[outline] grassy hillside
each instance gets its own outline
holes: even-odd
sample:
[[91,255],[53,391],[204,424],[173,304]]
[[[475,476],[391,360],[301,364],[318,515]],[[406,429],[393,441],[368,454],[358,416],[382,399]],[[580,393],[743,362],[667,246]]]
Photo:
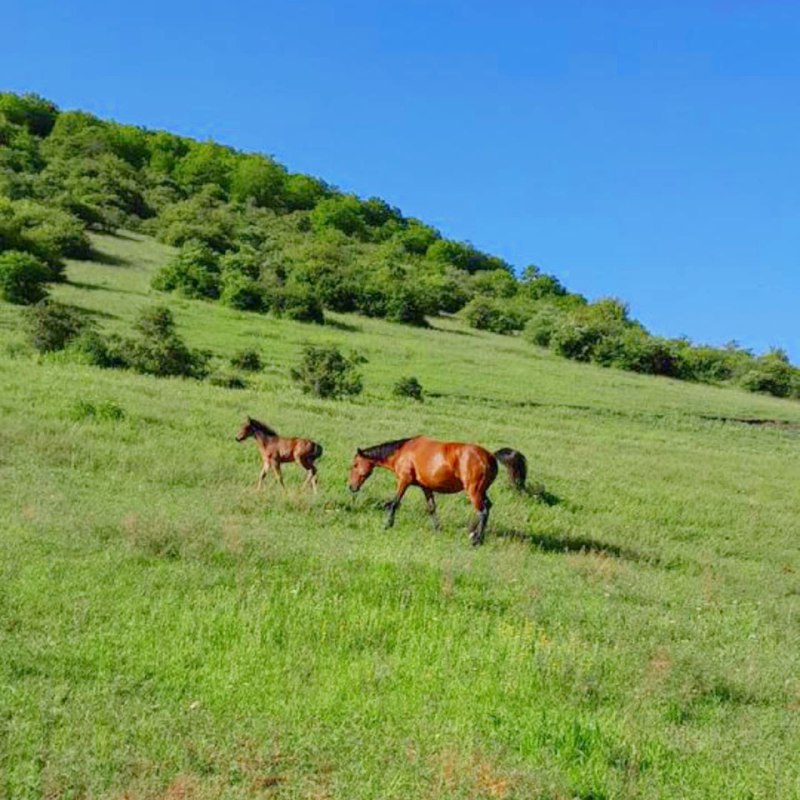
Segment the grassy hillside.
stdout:
[[[58,355],[35,358],[24,350],[20,308],[0,303],[0,715],[0,797],[8,798],[583,798],[800,798],[799,493],[800,405],[763,396],[574,364],[513,338],[471,330],[445,318],[426,331],[335,313],[324,328],[168,297],[186,342],[226,358],[246,346],[260,349],[267,366],[244,391],[77,365]],[[344,488],[354,448],[419,433],[522,449],[544,499],[516,495],[499,479],[486,545],[470,549],[465,530],[471,515],[463,495],[440,500],[441,533],[430,531],[421,494],[410,491],[391,532],[384,532],[381,504],[393,491],[389,474],[377,473],[355,499]],[[149,279],[172,251],[136,234],[94,237],[102,262],[69,262],[66,284],[53,286],[54,298],[90,310],[105,330],[127,333],[138,308],[156,300]],[[246,412],[264,419],[283,433],[310,435],[324,444],[319,496],[301,494],[297,471],[286,467],[287,495],[270,482],[262,495],[252,489],[258,469],[255,447],[232,439]],[[300,394],[287,375],[306,342],[334,342],[365,354],[365,393],[353,401],[320,401]],[[417,375],[428,395],[423,404],[392,398],[391,386],[402,375]],[[122,420],[85,416],[85,404],[109,401],[125,410]]]

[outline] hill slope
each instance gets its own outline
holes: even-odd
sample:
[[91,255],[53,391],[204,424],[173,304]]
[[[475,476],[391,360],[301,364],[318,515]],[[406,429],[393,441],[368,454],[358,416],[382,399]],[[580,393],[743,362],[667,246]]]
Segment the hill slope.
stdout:
[[[21,347],[20,309],[0,303],[0,477],[0,519],[0,675],[0,797],[245,797],[428,798],[797,797],[800,774],[797,552],[800,407],[787,401],[570,363],[520,341],[436,320],[437,330],[415,330],[354,316],[331,314],[333,325],[318,327],[172,297],[178,327],[189,343],[227,357],[244,346],[259,348],[268,366],[242,391],[75,365],[59,355],[34,359]],[[487,543],[477,552],[466,545],[468,507],[461,496],[441,500],[442,533],[431,533],[420,496],[409,493],[391,533],[383,532],[380,504],[393,490],[388,474],[376,474],[356,500],[343,486],[354,448],[417,432],[523,450],[544,498],[520,497],[498,479]],[[94,237],[99,263],[72,262],[53,296],[93,312],[105,330],[127,332],[137,309],[155,300],[149,280],[172,250],[136,234]],[[324,444],[319,496],[301,494],[298,475],[287,467],[288,492],[251,490],[258,471],[255,448],[235,444],[233,436],[245,413],[263,418],[285,434],[309,434]],[[325,340],[363,352],[366,392],[355,401],[321,401],[300,394],[287,377],[303,343]],[[422,405],[390,396],[395,379],[416,374],[429,396]],[[123,408],[122,420],[86,416],[86,402]],[[734,419],[771,420],[782,424],[748,425]]]

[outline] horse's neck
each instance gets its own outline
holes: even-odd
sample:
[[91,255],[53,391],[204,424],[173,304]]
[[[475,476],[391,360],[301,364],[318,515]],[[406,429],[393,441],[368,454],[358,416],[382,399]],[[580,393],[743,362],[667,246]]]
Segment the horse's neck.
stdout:
[[269,448],[271,443],[276,442],[278,438],[277,436],[271,436],[261,431],[257,431],[254,437],[258,447],[262,452],[266,452]]

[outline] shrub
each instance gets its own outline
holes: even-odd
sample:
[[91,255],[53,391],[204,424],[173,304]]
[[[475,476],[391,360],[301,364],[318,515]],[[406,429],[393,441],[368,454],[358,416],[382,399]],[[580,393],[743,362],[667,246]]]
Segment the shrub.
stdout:
[[253,372],[261,370],[263,366],[260,354],[255,349],[247,349],[237,352],[231,359],[231,365],[235,368]]
[[285,286],[278,296],[276,311],[290,319],[297,321],[324,324],[324,314],[322,306],[313,288],[300,282],[292,281]]
[[800,371],[792,368],[785,354],[781,351],[774,350],[766,355],[756,359],[752,368],[741,379],[742,386],[749,391],[766,393],[779,397],[789,397],[800,382]]
[[423,400],[423,390],[422,386],[416,377],[411,376],[399,379],[395,384],[393,388],[393,394],[397,397],[406,397],[421,401]]
[[266,311],[269,307],[267,293],[264,286],[257,281],[239,272],[226,271],[222,273],[220,299],[223,304],[238,310],[259,312]]
[[361,376],[356,368],[355,359],[344,356],[336,346],[309,346],[304,347],[302,359],[298,367],[291,370],[291,376],[300,386],[303,391],[323,398],[335,398],[359,394],[363,388]]
[[525,321],[524,315],[520,310],[509,305],[508,301],[503,301],[483,296],[479,296],[472,299],[464,308],[461,313],[465,320],[471,327],[481,330],[485,330],[501,334],[509,334],[523,328]]
[[128,343],[115,334],[105,338],[92,328],[81,333],[69,343],[69,349],[83,363],[104,368],[125,368],[129,366],[127,354],[129,350]]
[[135,325],[140,335],[139,339],[129,342],[129,355],[127,360],[131,368],[139,372],[160,376],[179,376],[201,378],[207,374],[208,369],[209,353],[189,349],[175,331],[174,319],[168,308],[157,306],[142,311]]
[[153,288],[163,291],[178,291],[185,296],[193,298],[218,298],[220,293],[220,279],[218,258],[209,246],[199,241],[193,240],[184,244],[176,255],[163,267],[157,272],[152,281]]
[[536,345],[543,347],[548,347],[559,324],[563,316],[557,309],[551,306],[544,306],[534,311],[526,323],[523,333],[524,338],[528,341]]
[[0,297],[8,302],[17,304],[30,305],[40,302],[48,295],[44,284],[51,279],[51,272],[44,263],[32,254],[13,250],[0,253]]
[[27,313],[26,320],[30,342],[34,348],[40,352],[50,352],[64,349],[70,342],[81,334],[88,327],[85,319],[76,309],[59,303],[44,301],[30,308]]

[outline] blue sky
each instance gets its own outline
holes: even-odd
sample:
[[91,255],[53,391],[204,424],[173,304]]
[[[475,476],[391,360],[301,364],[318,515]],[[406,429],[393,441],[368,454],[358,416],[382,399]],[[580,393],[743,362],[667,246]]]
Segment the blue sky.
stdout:
[[381,197],[457,239],[465,239],[520,266],[534,262],[589,297],[618,296],[630,302],[633,314],[655,333],[717,344],[734,339],[757,350],[780,345],[800,362],[800,46],[800,4],[775,0],[670,2],[613,0],[366,2],[136,2],[29,2],[3,6],[0,88],[41,93],[65,108],[82,108],[120,121],[161,128],[272,154],[293,170],[314,173],[345,190]]

